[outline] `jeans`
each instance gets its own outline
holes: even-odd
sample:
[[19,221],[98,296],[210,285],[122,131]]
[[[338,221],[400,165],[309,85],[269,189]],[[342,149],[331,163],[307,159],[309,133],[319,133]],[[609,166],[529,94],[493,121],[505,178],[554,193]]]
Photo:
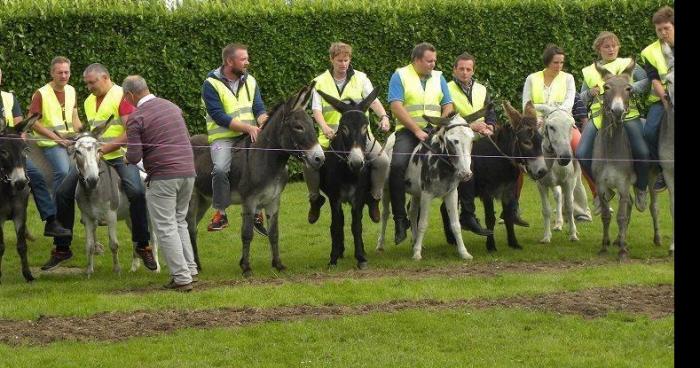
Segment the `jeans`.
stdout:
[[224,138],[215,140],[211,145],[210,152],[213,164],[212,179],[212,207],[223,212],[231,203],[230,193],[231,193],[229,177],[234,145],[240,140],[248,135],[243,135],[233,138]]
[[41,149],[44,155],[51,165],[53,169],[53,179],[52,188],[54,193],[56,193],[60,185],[68,174],[70,167],[70,160],[66,149],[60,145]]
[[650,106],[644,126],[643,131],[644,138],[648,147],[650,159],[658,160],[658,144],[660,127],[665,111],[664,107],[661,101],[658,101]]
[[[122,156],[111,160],[106,160],[107,164],[115,168],[121,180],[121,186],[125,193],[129,201],[130,205],[129,209],[132,228],[132,241],[141,246],[147,245],[150,239],[148,228],[148,220],[145,193],[145,189],[141,180],[138,167],[135,165],[127,165]],[[71,169],[60,186],[56,194],[57,217],[60,223],[66,228],[72,230],[74,224],[75,202],[75,193],[79,178],[78,171],[75,166],[71,166]],[[54,244],[59,248],[65,249],[69,247],[72,241],[72,236],[54,238]]]
[[44,176],[29,158],[26,162],[26,169],[30,182],[29,184],[38,210],[42,221],[46,221],[47,218],[56,215],[56,209],[55,204],[45,180]]
[[[634,162],[633,166],[637,177],[635,187],[640,190],[646,190],[648,182],[649,161],[649,151],[643,135],[643,124],[640,118],[623,123],[629,139],[631,149]],[[592,168],[592,160],[594,143],[598,130],[591,121],[585,127],[578,147],[576,151],[576,158],[578,159],[582,169],[589,177],[593,177]]]

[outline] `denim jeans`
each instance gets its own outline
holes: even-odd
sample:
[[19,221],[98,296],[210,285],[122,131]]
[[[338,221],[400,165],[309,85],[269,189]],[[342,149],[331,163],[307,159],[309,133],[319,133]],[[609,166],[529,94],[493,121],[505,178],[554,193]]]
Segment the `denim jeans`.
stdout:
[[664,107],[661,101],[659,101],[651,105],[649,109],[643,131],[644,138],[649,150],[650,159],[658,160],[658,143],[660,127],[665,111]]
[[68,168],[71,166],[69,157],[67,151],[63,146],[57,145],[57,146],[41,149],[44,155],[51,165],[53,169],[53,179],[52,188],[54,193],[56,193],[60,185],[67,175],[70,169]]
[[[646,190],[648,182],[649,161],[649,150],[643,135],[643,124],[640,118],[623,123],[629,139],[631,149],[633,158],[635,160],[633,165],[637,178],[635,185],[639,190]],[[593,178],[592,167],[592,160],[594,143],[598,130],[591,121],[585,127],[576,152],[576,158],[578,159],[582,169],[588,176]]]
[[[137,165],[127,165],[122,157],[110,160],[105,162],[115,168],[121,180],[121,186],[125,193],[129,201],[130,205],[129,209],[132,226],[132,241],[139,245],[146,245],[149,241],[147,209],[145,195],[145,189],[140,177]],[[68,174],[59,188],[56,194],[57,218],[64,227],[73,231],[75,208],[75,193],[79,178],[78,172],[76,167],[72,165]],[[54,244],[62,248],[68,248],[72,241],[72,236],[67,237],[54,238]]]
[[38,210],[42,221],[46,221],[48,217],[56,215],[56,209],[55,204],[45,180],[44,176],[29,158],[26,162],[26,169],[30,182],[29,184]]

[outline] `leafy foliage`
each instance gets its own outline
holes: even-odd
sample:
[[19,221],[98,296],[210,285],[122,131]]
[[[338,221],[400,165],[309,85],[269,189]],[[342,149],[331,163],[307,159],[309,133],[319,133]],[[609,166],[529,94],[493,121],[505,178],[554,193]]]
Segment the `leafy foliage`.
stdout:
[[[120,83],[128,74],[139,74],[146,78],[153,92],[178,104],[184,111],[191,133],[205,132],[204,113],[200,97],[201,85],[208,72],[219,65],[222,46],[234,41],[249,44],[251,61],[250,71],[258,79],[268,108],[281,101],[328,67],[328,45],[338,39],[354,46],[353,64],[359,70],[365,71],[375,85],[387,92],[389,79],[395,69],[409,63],[410,51],[415,44],[426,40],[438,48],[438,68],[450,79],[452,60],[466,50],[477,57],[476,78],[488,85],[494,97],[519,103],[523,83],[527,75],[543,68],[541,55],[546,43],[556,43],[567,52],[567,70],[573,73],[580,87],[582,69],[597,57],[590,46],[600,30],[614,31],[622,42],[620,56],[635,56],[655,38],[650,16],[661,6],[674,3],[666,0],[595,0],[573,1],[532,0],[524,1],[498,0],[358,0],[351,2],[341,0],[185,1],[174,11],[158,0],[102,0],[42,1],[0,0],[0,66],[3,70],[3,89],[15,91],[23,106],[28,106],[32,92],[49,80],[48,65],[54,56],[63,55],[72,60],[73,84],[77,89],[81,100],[88,94],[79,77],[85,66],[99,61],[108,67],[115,82]],[[290,171],[298,173],[298,166]]]

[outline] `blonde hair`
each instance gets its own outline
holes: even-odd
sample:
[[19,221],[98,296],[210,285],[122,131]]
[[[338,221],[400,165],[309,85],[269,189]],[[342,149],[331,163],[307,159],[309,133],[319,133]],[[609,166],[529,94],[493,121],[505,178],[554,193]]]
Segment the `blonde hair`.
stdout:
[[339,55],[346,54],[350,57],[352,56],[352,47],[349,45],[342,42],[335,42],[333,43],[332,43],[329,49],[329,54],[331,59],[332,59]]
[[604,42],[608,40],[612,40],[618,45],[616,46],[620,46],[620,42],[618,37],[612,32],[606,31],[602,31],[604,32],[599,33],[593,43],[593,50],[597,53],[599,49]]

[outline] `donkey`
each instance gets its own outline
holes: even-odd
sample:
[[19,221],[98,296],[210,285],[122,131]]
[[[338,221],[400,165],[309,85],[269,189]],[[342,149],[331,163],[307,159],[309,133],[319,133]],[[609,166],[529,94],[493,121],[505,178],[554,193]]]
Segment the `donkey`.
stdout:
[[370,183],[370,170],[363,151],[367,141],[369,121],[366,114],[371,103],[376,99],[379,89],[375,88],[367,97],[358,103],[341,101],[321,91],[317,92],[338,111],[342,113],[336,135],[330,143],[328,158],[320,170],[321,180],[320,188],[329,199],[331,210],[331,223],[330,230],[332,242],[329,266],[337,266],[337,260],[343,256],[344,250],[344,217],[342,204],[347,203],[351,204],[352,230],[358,269],[367,269],[367,262],[362,235],[362,224],[363,210],[370,197],[369,191]]
[[542,147],[548,171],[547,175],[537,180],[537,185],[541,199],[544,233],[540,243],[550,243],[552,234],[551,215],[551,207],[549,201],[549,189],[553,191],[556,204],[556,209],[554,231],[561,231],[563,224],[562,206],[569,226],[569,241],[578,241],[577,230],[573,214],[574,198],[574,191],[578,177],[581,173],[581,168],[577,161],[572,160],[572,150],[570,145],[571,137],[571,128],[574,123],[573,117],[569,112],[544,105],[544,122],[539,130],[543,137],[542,142]]
[[618,231],[618,236],[614,243],[618,245],[619,249],[618,257],[622,260],[628,258],[628,251],[626,241],[627,228],[630,220],[632,205],[630,190],[631,185],[635,182],[636,176],[633,168],[631,148],[627,134],[624,128],[624,115],[628,111],[631,93],[630,76],[636,64],[633,60],[620,75],[614,75],[596,61],[596,68],[605,81],[602,105],[602,126],[595,138],[594,144],[592,170],[601,202],[601,216],[603,224],[603,239],[600,254],[605,254],[610,243],[609,236],[609,228],[611,217],[609,202],[613,190],[618,190],[619,204],[617,217]]
[[[506,101],[503,105],[511,123],[510,125],[497,124],[493,135],[476,141],[472,150],[474,178],[476,195],[479,196],[484,206],[486,224],[488,229],[493,231],[496,221],[493,200],[496,196],[501,199],[504,220],[507,232],[508,246],[515,249],[522,249],[516,238],[514,230],[514,223],[517,200],[514,196],[516,181],[523,165],[529,176],[535,180],[542,178],[548,173],[542,150],[542,136],[537,129],[536,111],[531,101],[527,102],[523,115],[517,111]],[[486,243],[486,247],[489,253],[497,251],[493,235],[488,235]]]
[[[423,117],[437,127],[425,144],[418,144],[413,150],[406,173],[406,192],[411,195],[410,217],[413,241],[413,259],[418,260],[422,259],[422,247],[424,236],[428,226],[428,217],[431,201],[435,198],[442,198],[446,205],[449,218],[449,227],[456,240],[455,244],[459,255],[462,259],[469,260],[473,258],[464,245],[458,218],[458,198],[457,189],[459,182],[472,179],[471,153],[474,134],[467,124],[484,116],[490,105],[464,118],[457,114],[453,114],[446,118]],[[382,222],[377,247],[377,251],[383,251],[386,226],[390,212],[390,196],[385,192],[383,204]],[[387,150],[393,151],[393,134],[387,144]]]
[[[674,95],[674,55],[670,48],[667,44],[663,44],[662,48],[669,70],[666,76],[667,90],[670,100],[660,127],[659,139],[658,146],[661,171],[660,173],[655,164],[650,171],[650,185],[649,189],[650,197],[650,210],[652,215],[654,230],[654,242],[656,246],[661,246],[661,235],[659,230],[657,194],[653,189],[653,184],[657,175],[662,174],[669,190],[671,217],[674,222],[674,195],[675,191],[674,180],[674,104],[675,100]],[[669,255],[673,256],[674,252],[674,233],[669,249]]]
[[5,248],[2,226],[7,219],[14,222],[18,252],[20,256],[22,273],[27,282],[32,282],[34,278],[30,270],[27,257],[26,226],[28,199],[30,190],[28,184],[29,180],[25,171],[28,147],[21,135],[29,130],[41,115],[36,113],[26,120],[19,123],[12,127],[8,127],[7,123],[0,116],[0,199],[0,248],[0,278],[2,274],[1,263]]
[[[229,176],[232,202],[242,205],[241,215],[243,220],[241,225],[242,255],[239,263],[245,278],[252,275],[249,259],[250,245],[253,235],[254,214],[257,208],[264,208],[269,221],[268,235],[272,256],[272,266],[279,271],[287,269],[280,261],[278,239],[278,219],[281,194],[288,180],[287,163],[292,154],[314,169],[318,169],[323,163],[325,159],[323,151],[318,142],[314,123],[304,109],[311,97],[314,83],[312,82],[283,103],[279,104],[272,109],[270,117],[258,135],[256,142],[251,144],[249,136],[240,140],[234,149]],[[197,264],[201,268],[196,241],[197,225],[211,204],[212,188],[212,161],[206,135],[191,136],[197,176],[187,215],[188,229]]]
[[[119,244],[117,234],[117,221],[124,220],[130,230],[132,226],[129,213],[129,202],[120,184],[119,176],[115,169],[99,158],[98,149],[101,143],[100,138],[109,126],[111,121],[111,117],[105,124],[92,130],[86,125],[72,138],[74,142],[69,148],[68,153],[75,163],[78,171],[80,180],[76,189],[76,201],[81,212],[81,222],[85,225],[86,239],[85,250],[88,263],[86,273],[89,278],[94,272],[94,255],[100,251],[96,236],[96,228],[105,222],[108,228],[109,246],[112,253],[113,269],[114,273],[121,273],[121,268],[118,257]],[[154,256],[157,266],[155,272],[160,272],[160,265],[158,259],[158,244],[154,229],[150,227]],[[136,271],[141,264],[140,257],[134,252],[132,256],[131,272]]]

